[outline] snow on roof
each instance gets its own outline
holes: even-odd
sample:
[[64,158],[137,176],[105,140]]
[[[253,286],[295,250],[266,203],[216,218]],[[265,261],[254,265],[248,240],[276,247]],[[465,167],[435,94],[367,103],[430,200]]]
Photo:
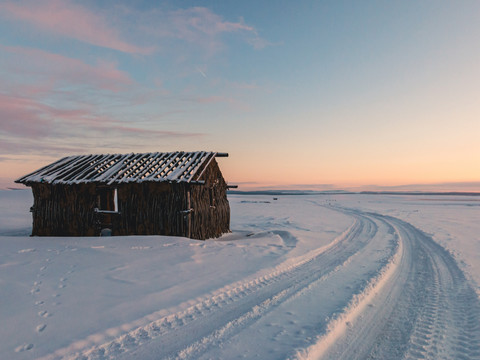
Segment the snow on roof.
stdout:
[[192,182],[198,180],[201,174],[197,175],[203,164],[207,164],[216,156],[228,156],[228,154],[212,152],[185,152],[180,151],[176,152],[156,153],[90,155],[68,156],[18,179],[14,182],[26,184],[33,183],[68,184],[93,183],[103,183],[108,185],[121,183],[150,181],[155,182]]

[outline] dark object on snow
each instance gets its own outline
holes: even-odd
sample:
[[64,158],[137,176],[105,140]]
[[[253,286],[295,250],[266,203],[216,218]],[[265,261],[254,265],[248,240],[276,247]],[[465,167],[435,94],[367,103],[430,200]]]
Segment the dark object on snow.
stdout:
[[102,237],[107,237],[112,236],[112,230],[108,228],[105,228],[101,230],[100,235]]
[[32,187],[35,202],[32,208],[33,224],[32,236],[99,236],[102,229],[111,229],[111,235],[160,235],[183,236],[202,240],[219,236],[229,231],[230,211],[226,193],[228,187],[217,164],[216,157],[225,157],[229,154],[212,152],[173,152],[161,153],[68,156],[15,181]]

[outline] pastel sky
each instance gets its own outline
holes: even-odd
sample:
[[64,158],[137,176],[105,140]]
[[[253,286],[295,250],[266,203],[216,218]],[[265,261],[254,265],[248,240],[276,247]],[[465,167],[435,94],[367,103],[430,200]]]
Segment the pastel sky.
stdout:
[[480,190],[480,0],[430,1],[206,1],[0,0],[0,188],[14,186],[13,180],[61,157],[74,154],[198,150],[228,152],[231,157],[219,160],[226,180],[244,189],[268,187],[330,188],[461,183],[471,190]]

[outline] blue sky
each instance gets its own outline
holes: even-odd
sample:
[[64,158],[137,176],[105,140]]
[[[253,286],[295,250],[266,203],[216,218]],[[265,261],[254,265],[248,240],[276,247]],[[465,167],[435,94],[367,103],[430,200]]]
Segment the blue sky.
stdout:
[[210,150],[230,153],[230,158],[221,160],[224,175],[231,182],[252,186],[292,186],[333,187],[461,182],[470,184],[480,180],[480,148],[478,144],[480,121],[480,3],[476,1],[268,1],[169,1],[19,1],[1,0],[0,8],[0,187],[10,186],[12,180],[60,157],[70,154],[189,150]]

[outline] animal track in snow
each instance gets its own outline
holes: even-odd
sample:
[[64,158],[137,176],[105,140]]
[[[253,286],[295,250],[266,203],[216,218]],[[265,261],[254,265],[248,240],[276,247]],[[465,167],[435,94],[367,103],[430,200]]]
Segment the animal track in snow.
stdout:
[[47,326],[46,324],[41,324],[36,327],[36,331],[39,332],[39,333],[44,331]]
[[48,311],[44,310],[43,310],[39,312],[38,311],[38,316],[43,317],[45,318],[50,316],[50,313]]
[[21,352],[31,350],[34,346],[34,345],[30,343],[28,344],[23,344],[19,346],[15,349],[15,352]]

